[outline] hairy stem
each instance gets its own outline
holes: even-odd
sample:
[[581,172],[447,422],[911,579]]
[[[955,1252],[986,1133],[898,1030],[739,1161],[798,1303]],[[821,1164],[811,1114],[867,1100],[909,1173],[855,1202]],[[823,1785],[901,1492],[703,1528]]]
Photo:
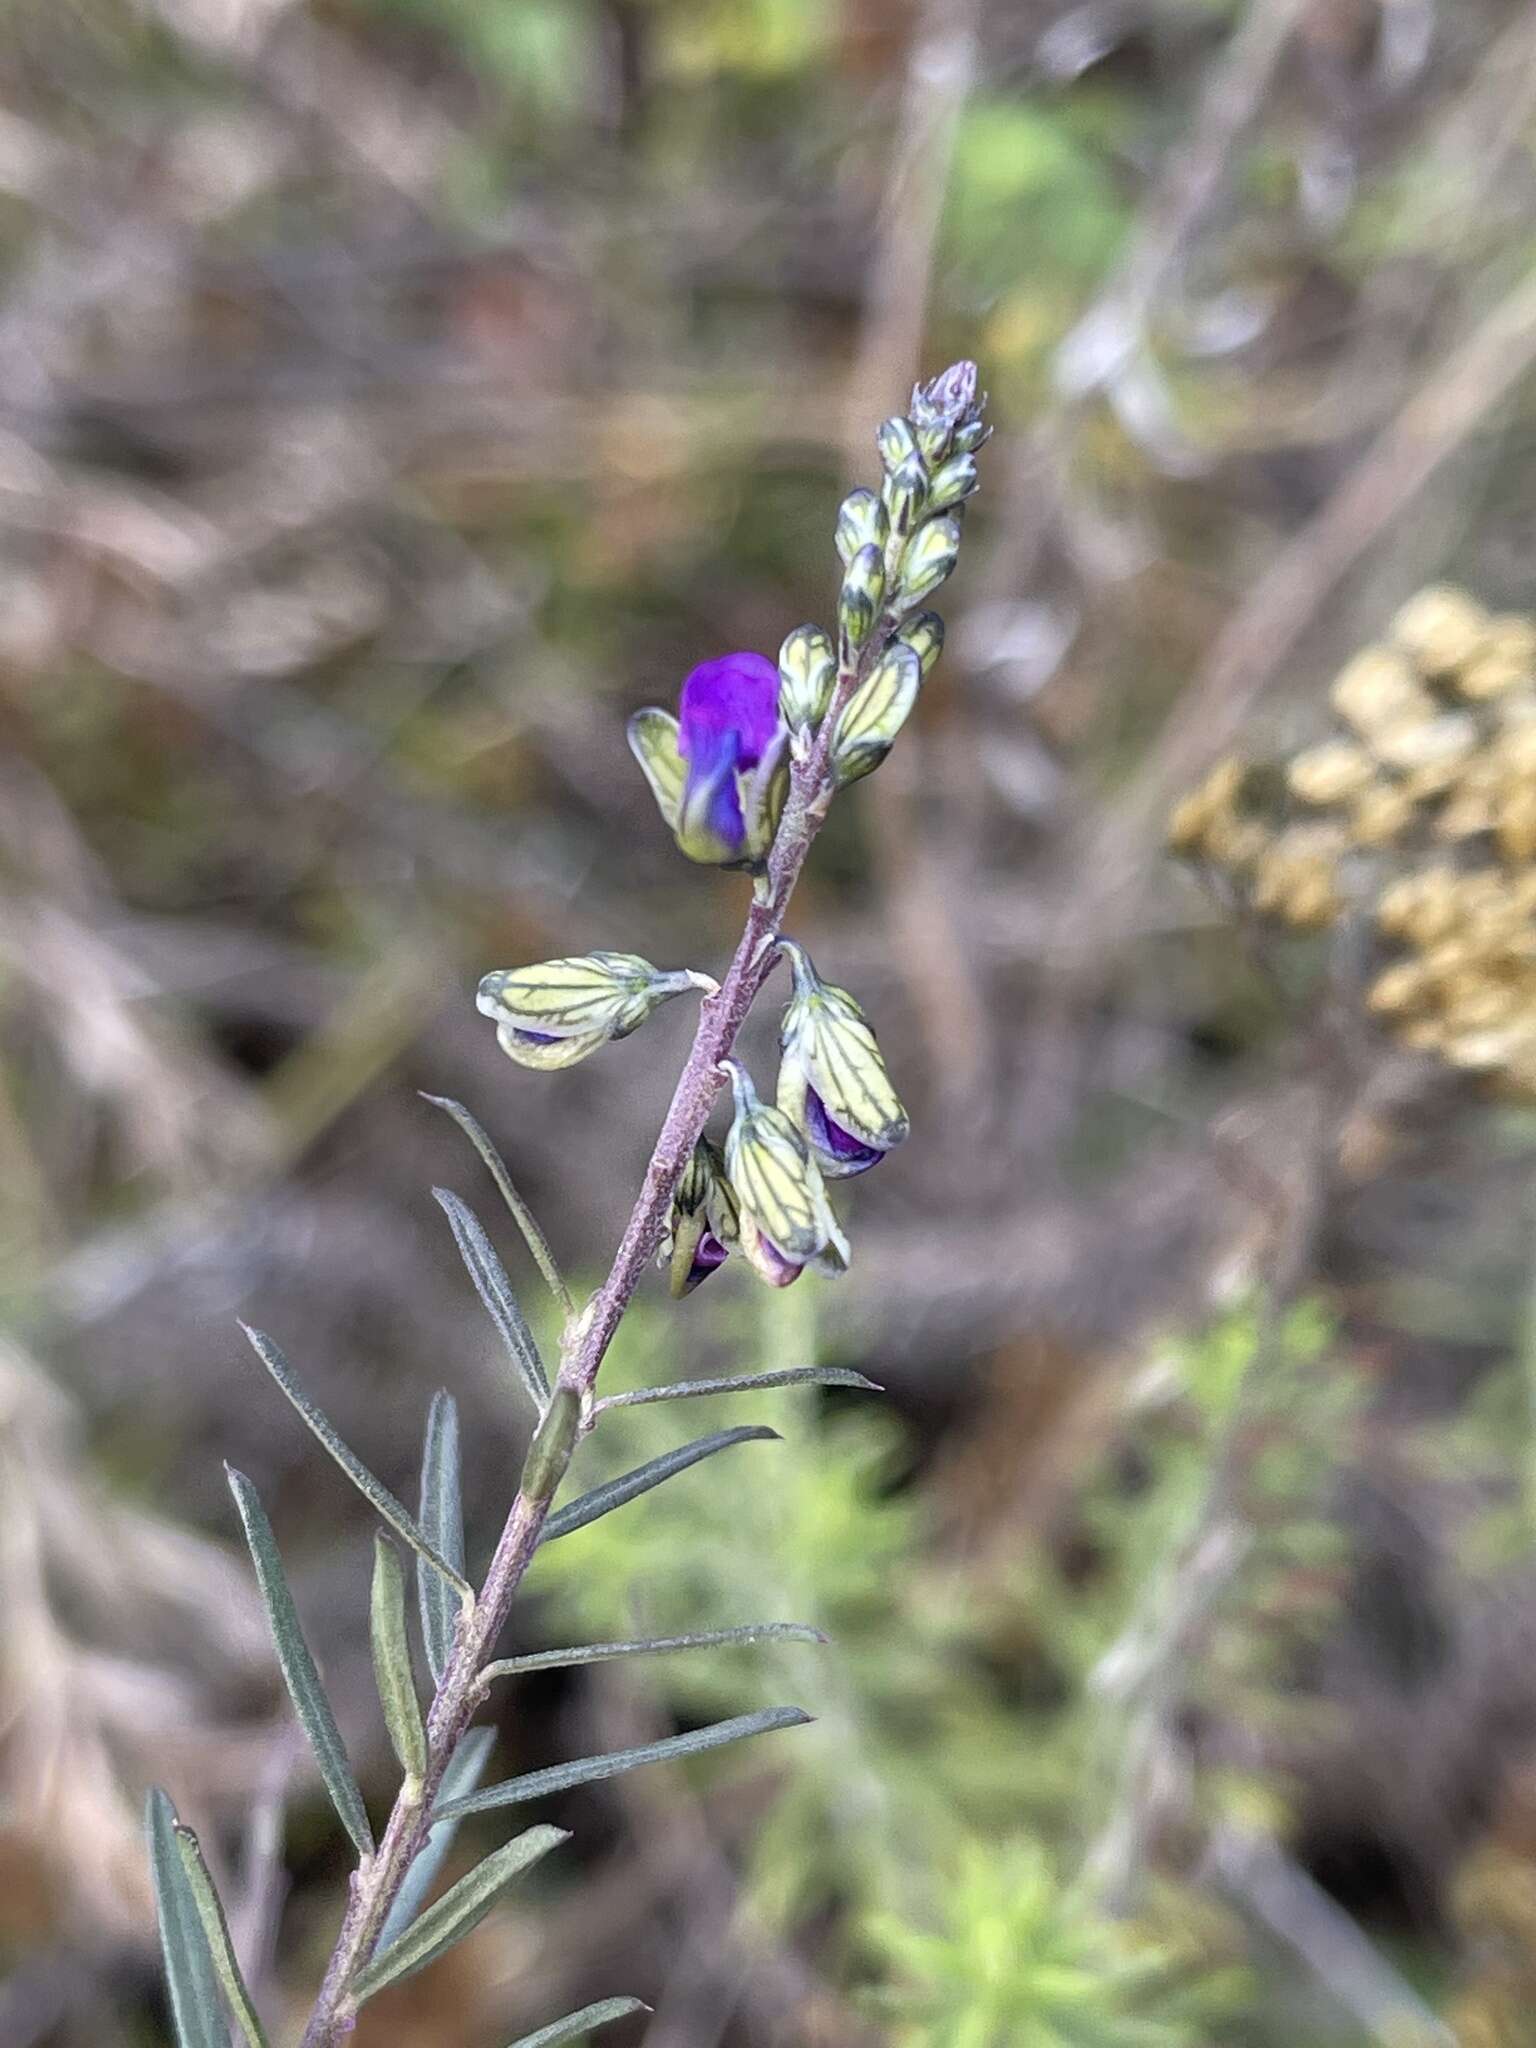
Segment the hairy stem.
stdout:
[[[784,914],[829,802],[828,761],[837,715],[895,635],[897,621],[887,614],[879,622],[856,663],[845,665],[814,744],[792,770],[790,790],[762,889],[756,891],[740,941],[719,992],[704,999],[693,1043],[608,1276],[566,1334],[557,1386],[574,1391],[585,1409],[605,1354],[663,1233],[673,1195],[723,1082],[718,1064],[728,1056],[770,969]],[[347,1987],[376,1948],[381,1929],[428,1831],[431,1809],[445,1771],[479,1704],[481,1670],[493,1658],[516,1593],[538,1546],[555,1489],[542,1485],[536,1499],[520,1487],[473,1609],[467,1610],[428,1715],[428,1768],[420,1785],[402,1786],[377,1849],[352,1878],[348,1908],[302,2041],[302,2048],[332,2048],[351,2032],[356,2018]]]

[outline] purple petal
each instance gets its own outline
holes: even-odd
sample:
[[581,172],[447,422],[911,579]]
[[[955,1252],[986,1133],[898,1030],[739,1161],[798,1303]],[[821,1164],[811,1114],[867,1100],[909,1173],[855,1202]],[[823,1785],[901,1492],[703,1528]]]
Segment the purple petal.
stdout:
[[803,1118],[806,1133],[814,1149],[838,1161],[844,1176],[851,1177],[872,1167],[884,1157],[883,1152],[859,1139],[834,1122],[827,1113],[823,1102],[813,1089],[806,1089]]
[[558,1042],[558,1034],[545,1033],[513,1027],[508,1034],[522,1043],[537,1045],[552,1044]]
[[699,773],[707,773],[705,762],[719,764],[723,747],[728,751],[734,766],[753,768],[770,746],[780,725],[778,668],[765,657],[750,651],[731,654],[697,666],[684,681],[679,707],[679,752]]
[[691,1291],[721,1265],[725,1262],[729,1255],[727,1247],[710,1232],[706,1231],[695,1250],[686,1285],[686,1291]]
[[687,770],[679,817],[679,835],[694,857],[723,863],[740,857],[745,845],[746,831],[735,770],[739,757],[739,742],[734,730],[699,734]]

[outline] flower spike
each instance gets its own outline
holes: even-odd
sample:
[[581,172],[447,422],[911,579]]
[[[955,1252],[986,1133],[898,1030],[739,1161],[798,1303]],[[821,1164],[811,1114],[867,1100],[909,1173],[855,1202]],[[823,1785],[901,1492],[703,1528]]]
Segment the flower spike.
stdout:
[[741,1248],[756,1272],[771,1286],[790,1285],[809,1263],[824,1271],[844,1271],[849,1257],[848,1247],[831,1209],[820,1172],[801,1133],[779,1108],[761,1103],[748,1073],[734,1060],[721,1063],[732,1084],[736,1113],[725,1147],[726,1170],[738,1205]]
[[760,654],[740,651],[697,666],[683,684],[677,719],[654,706],[637,712],[628,724],[629,743],[681,851],[690,859],[706,864],[762,870],[776,830],[788,787],[788,728],[779,710],[780,677],[776,666]]
[[867,1171],[909,1135],[910,1121],[891,1083],[873,1031],[861,1007],[845,989],[821,981],[804,949],[795,941],[780,938],[779,950],[791,961],[795,991],[782,1020],[777,1104],[803,1135],[824,1179],[845,1178]]
[[604,1044],[630,1035],[664,1002],[702,983],[691,970],[662,972],[637,955],[612,951],[598,952],[488,973],[479,984],[475,1007],[498,1024],[498,1042],[511,1059],[530,1067],[551,1071],[574,1065]]

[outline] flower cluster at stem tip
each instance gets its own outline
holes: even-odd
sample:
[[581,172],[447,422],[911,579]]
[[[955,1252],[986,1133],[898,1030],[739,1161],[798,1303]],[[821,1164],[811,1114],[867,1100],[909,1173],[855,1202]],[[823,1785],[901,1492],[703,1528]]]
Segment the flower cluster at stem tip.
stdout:
[[[804,624],[785,637],[776,662],[756,651],[737,651],[703,662],[684,679],[676,713],[648,706],[628,722],[629,744],[680,851],[692,862],[751,872],[762,892],[796,774],[805,783],[802,817],[819,822],[834,794],[877,769],[896,742],[943,647],[943,620],[920,607],[954,569],[967,501],[977,486],[976,454],[989,436],[974,363],[962,362],[914,390],[908,414],[886,420],[875,436],[883,472],[880,488],[853,490],[839,509],[834,540],[843,566],[835,634]],[[738,1248],[754,1272],[772,1286],[786,1286],[808,1267],[827,1274],[845,1271],[850,1251],[827,1194],[827,1182],[864,1173],[907,1136],[909,1125],[866,1014],[850,992],[820,978],[803,945],[775,934],[773,950],[788,962],[794,982],[779,1034],[780,1065],[773,1101],[762,1101],[747,1070],[732,1058],[721,1062],[735,1110],[723,1147],[701,1136],[673,1197],[661,1254],[673,1295],[687,1294]],[[600,951],[486,974],[476,1000],[511,1059],[534,1068],[564,1068],[637,1029],[661,1004],[693,987],[714,992],[714,982],[693,970],[660,971],[636,954]]]

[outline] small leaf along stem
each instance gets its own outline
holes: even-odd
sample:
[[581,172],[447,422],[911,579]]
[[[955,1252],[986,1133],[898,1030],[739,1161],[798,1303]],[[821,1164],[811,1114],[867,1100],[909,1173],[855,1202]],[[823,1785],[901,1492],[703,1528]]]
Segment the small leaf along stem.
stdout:
[[[899,617],[885,610],[857,655],[841,663],[835,690],[812,745],[793,763],[786,807],[725,980],[702,1002],[695,1036],[608,1276],[581,1313],[568,1321],[556,1387],[591,1424],[594,1383],[606,1353],[660,1241],[673,1195],[723,1083],[721,1070],[775,961],[782,922],[809,851],[826,817],[832,792],[829,757],[838,715],[895,636]],[[481,1700],[481,1670],[491,1662],[518,1590],[541,1540],[554,1494],[578,1440],[563,1433],[554,1473],[540,1467],[536,1493],[519,1487],[479,1595],[465,1613],[428,1715],[426,1771],[420,1780],[403,1782],[376,1852],[353,1877],[349,1904],[300,2048],[336,2048],[353,2030],[356,2010],[348,1988],[374,1954],[387,1914],[424,1842],[443,1775]]]

